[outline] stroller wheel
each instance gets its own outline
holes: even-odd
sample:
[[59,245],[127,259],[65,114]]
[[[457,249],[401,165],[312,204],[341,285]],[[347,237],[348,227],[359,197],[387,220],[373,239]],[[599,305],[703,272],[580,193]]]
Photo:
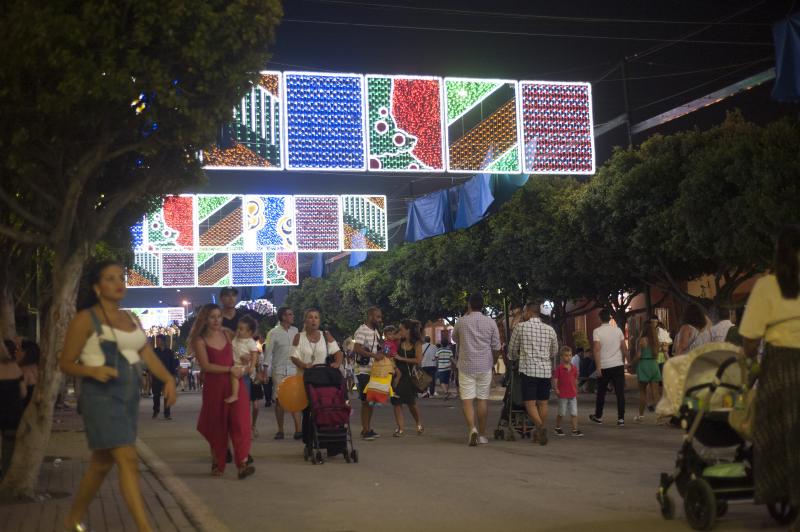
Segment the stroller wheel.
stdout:
[[709,530],[713,527],[717,514],[717,501],[712,489],[708,482],[701,478],[695,478],[690,481],[687,486],[686,495],[684,499],[684,508],[687,519],[691,527],[696,530]]
[[357,450],[353,449],[350,454],[350,455],[352,459],[353,463],[358,463],[358,455]]
[[312,465],[316,465],[320,463],[317,459],[317,454],[316,454],[312,452],[310,454],[310,460],[312,464]]
[[717,500],[716,502],[717,506],[717,510],[716,515],[719,519],[719,517],[723,517],[727,513],[728,509],[728,502],[724,500]]
[[307,461],[309,460],[311,454],[308,448],[304,446],[303,454],[304,456],[304,460]]
[[344,456],[345,462],[349,464],[350,462],[351,464],[351,458],[349,453],[345,452],[343,456]]
[[668,495],[661,496],[660,494],[658,498],[660,503],[661,509],[661,513],[662,517],[666,520],[670,520],[674,519],[675,511],[675,507],[673,499]]
[[315,457],[317,461],[319,464],[323,464],[325,460],[324,459],[322,454],[321,451],[317,451],[315,455]]
[[501,429],[496,429],[494,433],[494,438],[497,440],[499,440],[503,438],[503,430]]
[[773,519],[780,525],[789,525],[797,518],[800,511],[797,507],[794,507],[787,502],[783,502],[779,503],[772,503],[767,505],[768,510]]

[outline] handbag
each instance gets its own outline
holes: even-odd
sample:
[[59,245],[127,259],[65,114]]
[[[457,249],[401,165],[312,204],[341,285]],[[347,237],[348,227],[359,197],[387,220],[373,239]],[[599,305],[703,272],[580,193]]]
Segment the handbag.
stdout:
[[424,371],[416,364],[410,366],[409,371],[412,383],[418,392],[425,392],[430,386],[432,378],[429,374]]

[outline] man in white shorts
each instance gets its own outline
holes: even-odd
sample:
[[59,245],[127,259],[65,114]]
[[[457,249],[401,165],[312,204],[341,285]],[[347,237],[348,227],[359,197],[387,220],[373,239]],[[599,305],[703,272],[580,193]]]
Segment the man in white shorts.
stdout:
[[[492,376],[492,368],[502,353],[497,324],[489,317],[483,314],[484,302],[482,294],[474,293],[468,298],[469,310],[467,314],[459,318],[454,329],[453,337],[458,347],[459,353],[458,367],[459,373],[459,392],[462,402],[463,410],[469,433],[468,442],[469,446],[488,443],[486,436],[487,415]],[[477,429],[475,422],[476,412],[475,405],[477,401]]]
[[[292,325],[294,320],[293,311],[287,307],[280,307],[277,314],[279,322],[270,332],[263,350],[265,364],[271,367],[271,372],[273,387],[273,398],[275,402],[275,411],[278,430],[274,437],[277,441],[284,439],[284,411],[277,398],[278,389],[281,382],[290,376],[296,374],[296,368],[290,359],[293,349],[293,341],[299,330]],[[300,428],[300,413],[295,411],[292,415],[295,427],[294,439],[302,439],[302,432]]]

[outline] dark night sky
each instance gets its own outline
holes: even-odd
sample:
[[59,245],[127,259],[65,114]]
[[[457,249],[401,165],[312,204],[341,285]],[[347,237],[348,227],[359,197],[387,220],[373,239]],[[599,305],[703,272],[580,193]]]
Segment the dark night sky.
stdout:
[[[594,125],[605,123],[625,111],[620,63],[625,58],[632,122],[638,122],[774,66],[772,24],[800,8],[793,0],[738,1],[724,0],[617,1],[579,0],[555,2],[497,0],[491,2],[383,0],[361,2],[345,0],[291,0],[284,2],[285,15],[267,69],[525,79],[590,81],[593,85]],[[352,173],[255,172],[210,171],[208,188],[195,192],[278,193],[374,193],[390,195],[390,223],[405,216],[405,200],[457,182],[470,176],[399,175]],[[656,129],[663,132],[718,124],[728,109],[741,108],[749,120],[764,121],[799,110],[797,105],[779,104],[770,100],[770,83]],[[614,146],[628,144],[624,126],[597,138],[597,165],[601,164]],[[136,290],[135,300],[153,299],[157,291]],[[309,257],[301,256],[301,270],[308,267]],[[633,138],[640,143],[655,129]],[[170,300],[181,296],[158,291]]]

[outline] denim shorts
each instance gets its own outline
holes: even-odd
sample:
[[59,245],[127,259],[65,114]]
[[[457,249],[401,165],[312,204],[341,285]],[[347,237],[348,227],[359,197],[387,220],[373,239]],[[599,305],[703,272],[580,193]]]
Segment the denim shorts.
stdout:
[[558,403],[558,416],[565,417],[568,415],[572,417],[577,417],[577,397],[571,398],[559,398]]

